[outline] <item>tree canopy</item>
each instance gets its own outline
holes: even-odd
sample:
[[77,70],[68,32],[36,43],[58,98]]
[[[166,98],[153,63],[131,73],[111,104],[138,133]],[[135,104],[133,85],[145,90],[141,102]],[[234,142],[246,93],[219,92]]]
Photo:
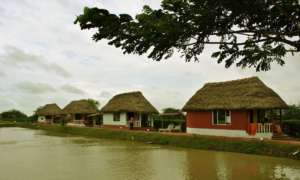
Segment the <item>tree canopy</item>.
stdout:
[[124,54],[148,54],[148,57],[158,61],[165,59],[170,58],[176,50],[182,55],[187,62],[199,60],[199,56],[207,46],[212,44],[219,46],[211,56],[217,59],[218,63],[225,62],[226,69],[235,63],[239,67],[244,67],[254,68],[258,71],[266,71],[270,69],[273,62],[283,65],[285,63],[283,59],[288,53],[294,54],[300,51],[300,8],[298,0],[190,0],[162,0],[160,9],[153,9],[148,6],[144,6],[143,11],[134,18],[127,14],[112,14],[108,10],[95,7],[91,8],[85,7],[83,13],[76,18],[75,24],[79,24],[82,30],[91,29],[95,28],[97,30],[92,39],[96,41],[107,39],[109,44],[122,49]]
[[168,107],[169,108],[164,108],[163,111],[163,113],[181,113],[181,110],[176,108]]
[[100,105],[99,101],[92,99],[87,99],[87,100],[91,105],[97,109],[98,109]]
[[283,119],[288,120],[299,120],[300,122],[300,104],[296,105],[290,105],[288,109],[286,110],[285,111],[283,115]]
[[4,120],[19,121],[26,121],[28,117],[27,116],[26,114],[18,110],[13,110],[15,109],[7,111],[1,113],[0,115],[0,119]]

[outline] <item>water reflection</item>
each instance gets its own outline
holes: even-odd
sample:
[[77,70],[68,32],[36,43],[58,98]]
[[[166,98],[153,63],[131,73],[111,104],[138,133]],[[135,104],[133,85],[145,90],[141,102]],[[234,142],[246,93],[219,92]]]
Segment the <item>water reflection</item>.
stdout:
[[185,152],[186,154],[186,167],[187,174],[188,179],[201,179],[201,177],[205,177],[207,179],[218,179],[222,180],[239,179],[249,180],[258,179],[300,179],[300,165],[298,161],[291,160],[285,159],[260,156],[247,155],[234,153],[215,152],[209,151],[202,151],[190,150]]
[[189,180],[206,179],[204,180],[215,179],[225,180],[234,179],[242,180],[253,179],[299,179],[300,175],[300,162],[292,160],[260,156],[247,155],[243,154],[185,149],[165,147],[122,141],[115,141],[83,138],[77,137],[59,137],[42,135],[40,131],[36,131],[18,128],[0,128],[0,180],[21,180],[25,179],[36,180],[53,180],[100,179],[120,179],[124,180],[129,179],[149,180],[166,179],[179,180],[184,179]]

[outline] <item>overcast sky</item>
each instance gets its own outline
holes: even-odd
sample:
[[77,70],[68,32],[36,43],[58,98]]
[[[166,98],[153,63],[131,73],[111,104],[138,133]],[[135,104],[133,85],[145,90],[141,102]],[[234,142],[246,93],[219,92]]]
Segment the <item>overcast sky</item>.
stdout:
[[215,59],[209,57],[214,47],[210,47],[200,57],[200,63],[186,63],[178,54],[165,61],[155,62],[145,56],[131,55],[123,55],[121,51],[102,42],[95,43],[91,40],[92,32],[81,31],[78,25],[73,24],[75,17],[81,13],[84,6],[94,6],[106,8],[115,13],[128,13],[133,15],[141,11],[142,6],[146,4],[159,8],[160,0],[49,0],[1,0],[0,7],[0,111],[16,108],[30,115],[39,106],[49,103],[56,102],[59,106],[63,107],[72,100],[87,98],[93,98],[99,101],[103,106],[114,94],[130,91],[142,91],[146,97],[159,109],[170,107],[182,108],[185,102],[206,82],[228,80],[254,76],[259,76],[263,81],[277,92],[289,104],[300,102],[300,54],[293,56],[286,57],[286,65],[282,67],[274,65],[271,71],[258,73],[253,70],[247,70],[234,67],[225,69],[223,64],[217,64]]

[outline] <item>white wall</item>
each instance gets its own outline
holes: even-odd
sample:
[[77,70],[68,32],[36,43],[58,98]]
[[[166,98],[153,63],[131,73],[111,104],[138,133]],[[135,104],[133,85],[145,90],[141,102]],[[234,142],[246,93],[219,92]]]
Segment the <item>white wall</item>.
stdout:
[[250,136],[245,130],[235,130],[221,129],[217,129],[199,128],[188,128],[187,126],[187,133],[203,135],[213,136],[217,136],[234,137],[238,137],[255,138],[262,138],[271,139],[272,137],[272,133],[258,133],[254,136]]
[[46,117],[44,116],[38,116],[38,122],[45,122],[46,121]]
[[199,128],[187,128],[187,133],[197,134],[201,135],[218,136],[236,137],[249,137],[245,130],[235,130],[221,129],[217,129]]
[[113,113],[104,113],[103,116],[103,125],[114,125],[118,126],[122,125],[123,126],[127,126],[126,113],[120,113],[120,121],[114,121],[113,118]]

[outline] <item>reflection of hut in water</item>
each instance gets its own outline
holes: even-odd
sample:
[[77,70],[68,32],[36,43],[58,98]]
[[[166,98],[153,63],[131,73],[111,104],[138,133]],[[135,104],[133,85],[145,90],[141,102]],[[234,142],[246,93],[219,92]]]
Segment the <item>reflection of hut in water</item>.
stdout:
[[245,180],[262,179],[275,179],[279,177],[283,179],[285,174],[291,176],[286,169],[282,168],[278,163],[278,159],[268,157],[235,153],[225,152],[208,151],[190,150],[186,150],[186,171],[188,179],[241,179]]
[[215,159],[215,155],[214,152],[210,151],[189,150],[188,150],[186,150],[185,153],[186,160],[185,165],[186,163],[185,170],[186,176],[190,178],[186,179],[218,179],[217,176],[217,163]]

